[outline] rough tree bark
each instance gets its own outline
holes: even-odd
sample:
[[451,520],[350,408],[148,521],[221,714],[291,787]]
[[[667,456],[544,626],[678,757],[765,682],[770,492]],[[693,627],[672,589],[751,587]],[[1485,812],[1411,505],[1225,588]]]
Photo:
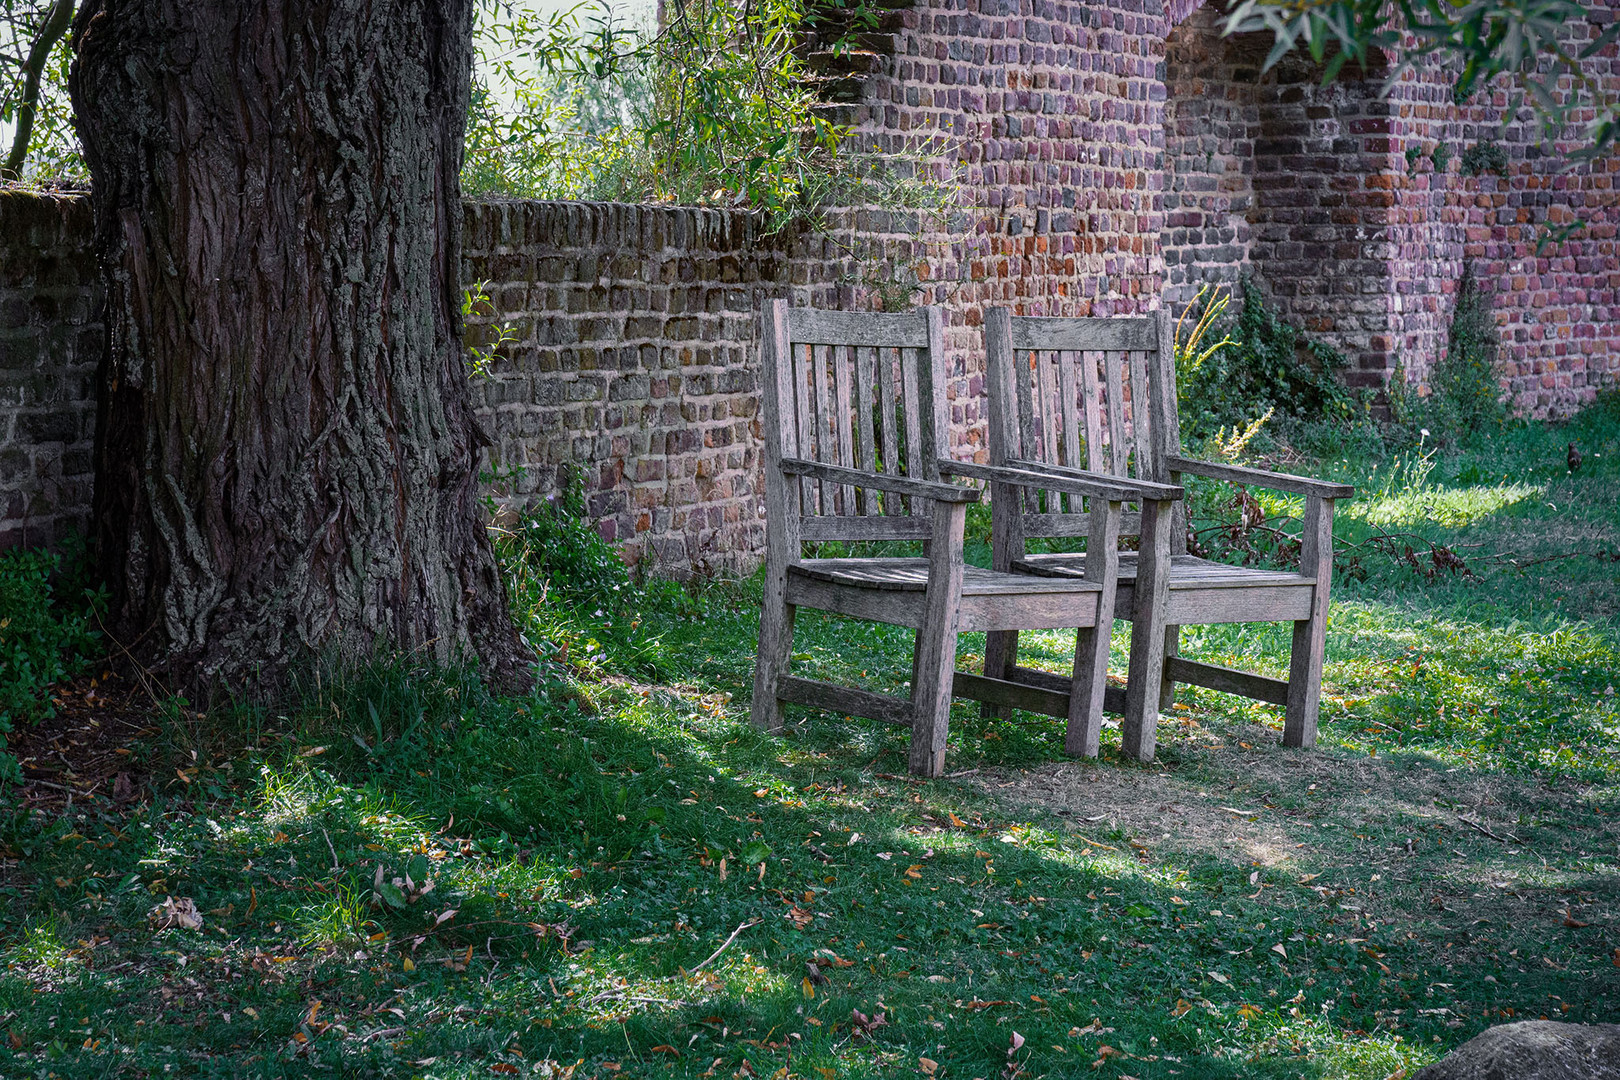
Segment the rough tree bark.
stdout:
[[136,657],[190,690],[276,681],[288,666],[315,655],[365,656],[381,644],[445,662],[475,656],[501,680],[520,677],[522,657],[479,507],[476,478],[479,445],[459,331],[460,162],[470,81],[472,0],[88,0],[74,24],[73,102],[93,183],[98,248],[106,278],[109,345],[101,389],[94,516],[98,557],[112,593],[112,628]]

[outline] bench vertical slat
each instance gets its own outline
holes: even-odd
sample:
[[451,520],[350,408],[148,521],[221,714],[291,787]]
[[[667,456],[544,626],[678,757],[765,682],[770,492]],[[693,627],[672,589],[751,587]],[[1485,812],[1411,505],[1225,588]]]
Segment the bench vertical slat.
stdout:
[[919,356],[916,368],[920,373],[920,387],[922,406],[920,416],[924,426],[920,445],[923,452],[919,474],[922,479],[940,480],[938,462],[950,455],[949,424],[947,386],[938,382],[946,376],[943,312],[938,306],[925,308],[928,338],[928,352]]
[[[1063,458],[1062,464],[1070,468],[1085,469],[1080,457],[1081,406],[1078,397],[1075,352],[1066,350],[1055,353],[1059,382],[1059,408],[1057,414],[1062,436]],[[1079,513],[1082,509],[1082,497],[1071,494],[1067,496],[1069,513]]]
[[[793,376],[793,405],[795,409],[797,448],[800,456],[809,457],[813,455],[815,443],[814,398],[814,380],[812,346],[793,343],[789,346],[790,360]],[[819,485],[811,480],[799,483],[801,511],[804,515],[817,515],[823,512],[819,496]]]
[[[837,461],[830,447],[832,424],[829,385],[829,354],[832,347],[825,345],[814,345],[812,349],[812,362],[814,397],[814,418],[815,442],[812,460],[833,464]],[[826,514],[837,514],[837,485],[829,481],[823,480],[819,482],[822,512]]]
[[[834,366],[834,415],[837,445],[837,463],[849,467],[854,467],[856,462],[852,424],[852,406],[853,346],[834,346],[831,353]],[[840,487],[840,514],[851,515],[857,513],[855,487],[847,484]]]
[[[854,431],[859,467],[869,472],[876,470],[876,444],[874,439],[873,384],[876,372],[875,348],[858,345],[855,349],[856,375],[855,385],[856,409]],[[859,512],[870,515],[879,512],[875,492],[863,489],[859,496]]]
[[[1033,459],[1037,453],[1034,411],[1032,400],[1033,365],[1037,362],[1036,355],[1031,350],[1015,349],[1013,355],[1014,386],[1016,398],[1019,443],[1016,449],[1021,454]],[[1036,512],[1040,510],[1038,497],[1034,489],[1020,489],[1019,498],[1027,512]]]
[[[917,381],[918,351],[914,349],[902,348],[900,352],[901,357],[900,386],[904,423],[905,450],[899,471],[906,475],[921,478],[922,474],[917,469],[919,458],[919,440],[921,423]],[[925,509],[912,497],[906,496],[907,511],[916,515]]]
[[[1059,459],[1062,419],[1057,403],[1055,356],[1044,350],[1035,352],[1041,428],[1041,460],[1054,465],[1062,464]],[[1061,513],[1061,493],[1048,490],[1045,496],[1047,513]]]
[[1110,463],[1104,451],[1102,413],[1103,404],[1099,386],[1097,354],[1085,351],[1080,356],[1086,440],[1087,468],[1097,472],[1110,472]]
[[[897,395],[895,383],[895,366],[898,355],[898,349],[885,348],[878,351],[878,362],[881,415],[880,419],[883,454],[882,472],[896,474],[900,473],[897,408]],[[886,492],[881,496],[884,514],[894,516],[902,514],[901,496]]]
[[1126,440],[1126,433],[1123,384],[1123,354],[1115,349],[1105,352],[1106,382],[1106,399],[1108,414],[1110,449],[1110,464],[1107,471],[1120,476],[1128,476],[1128,460],[1129,450]]
[[1146,479],[1153,470],[1153,456],[1152,433],[1155,427],[1149,393],[1148,354],[1140,349],[1129,352],[1130,384],[1130,414],[1132,434],[1136,456],[1136,477]]

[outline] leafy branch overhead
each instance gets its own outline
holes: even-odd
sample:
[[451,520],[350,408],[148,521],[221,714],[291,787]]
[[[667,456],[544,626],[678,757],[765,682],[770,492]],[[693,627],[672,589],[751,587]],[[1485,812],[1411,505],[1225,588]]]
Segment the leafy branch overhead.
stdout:
[[17,180],[24,176],[25,166],[31,159],[37,174],[51,176],[75,176],[83,173],[65,92],[67,66],[71,58],[65,39],[75,11],[77,0],[0,0],[0,125],[10,126],[10,145],[0,163],[0,180]]
[[1502,77],[1517,89],[1511,111],[1529,103],[1549,136],[1574,138],[1579,144],[1570,156],[1574,161],[1601,156],[1612,147],[1620,120],[1620,103],[1581,64],[1615,41],[1620,24],[1612,22],[1601,31],[1588,6],[1571,0],[1309,0],[1234,0],[1226,17],[1225,34],[1271,32],[1276,40],[1264,63],[1268,69],[1289,52],[1300,47],[1324,67],[1324,82],[1333,79],[1348,62],[1369,70],[1382,70],[1385,55],[1397,60],[1387,75],[1386,90],[1408,71],[1432,61],[1451,75],[1453,100],[1461,103]]
[[825,106],[802,48],[814,20],[801,0],[777,0],[740,6],[714,0],[670,0],[657,27],[627,20],[603,2],[543,16],[491,0],[483,10],[463,184],[469,194],[496,193],[520,197],[597,199],[747,207],[765,212],[775,228],[794,220],[816,221],[821,206],[863,203],[915,209],[941,208],[951,195],[935,161],[941,149],[924,137],[917,153],[863,154]]

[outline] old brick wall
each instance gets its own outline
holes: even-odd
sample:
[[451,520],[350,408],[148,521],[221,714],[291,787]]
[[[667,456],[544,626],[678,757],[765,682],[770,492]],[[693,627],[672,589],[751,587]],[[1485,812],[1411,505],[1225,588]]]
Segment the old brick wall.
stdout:
[[91,240],[91,215],[85,198],[0,191],[0,549],[18,545],[54,544],[87,524],[92,481],[92,446],[95,408],[92,391],[95,369],[103,348],[102,297]]
[[[1614,243],[1620,222],[1620,161],[1612,158],[1566,170],[1560,147],[1544,147],[1527,110],[1505,118],[1506,90],[1460,108],[1450,102],[1448,73],[1431,64],[1405,73],[1386,101],[1378,95],[1382,71],[1324,86],[1310,65],[1287,61],[1262,76],[1259,69],[1268,40],[1220,39],[1218,7],[1206,4],[1171,31],[1166,48],[1167,74],[1164,259],[1167,303],[1182,304],[1204,283],[1230,284],[1243,273],[1253,274],[1287,317],[1350,354],[1352,385],[1381,386],[1397,369],[1420,388],[1445,350],[1456,288],[1466,261],[1492,292],[1503,341],[1501,382],[1514,410],[1533,416],[1567,415],[1620,373],[1620,256]],[[1507,156],[1507,175],[1467,175],[1461,161],[1465,149],[1492,138]],[[1620,91],[1615,45],[1584,66],[1608,93]],[[1588,223],[1568,240],[1537,252],[1546,229],[1579,217]],[[1605,0],[1593,7],[1594,35],[1614,19],[1620,0]],[[1434,167],[1434,149],[1442,144],[1442,172]]]
[[1220,11],[1207,4],[1171,32],[1167,47],[1166,233],[1163,239],[1167,302],[1184,305],[1204,283],[1230,287],[1244,274],[1253,275],[1284,316],[1347,353],[1352,363],[1345,379],[1356,386],[1383,386],[1391,360],[1394,301],[1392,282],[1393,174],[1400,157],[1389,134],[1392,105],[1378,94],[1382,73],[1353,70],[1330,85],[1321,86],[1319,68],[1292,58],[1261,74],[1270,35],[1220,36]]
[[[1395,301],[1394,350],[1411,382],[1423,386],[1433,361],[1443,355],[1458,282],[1466,263],[1492,293],[1501,339],[1499,378],[1514,410],[1537,417],[1566,415],[1592,400],[1599,388],[1620,377],[1620,156],[1569,166],[1565,156],[1577,143],[1546,143],[1529,109],[1510,114],[1506,88],[1481,96],[1461,109],[1450,102],[1448,74],[1431,65],[1406,73],[1392,95],[1391,137],[1402,167],[1393,175],[1398,215],[1393,232],[1392,295]],[[1582,65],[1604,94],[1620,94],[1620,50],[1611,45]],[[1464,154],[1484,141],[1496,145],[1506,160],[1502,175],[1465,169]],[[1592,37],[1620,16],[1620,0],[1600,0],[1589,7]],[[1586,224],[1561,241],[1543,243],[1552,231],[1579,220]],[[1586,42],[1571,42],[1571,51],[1579,52]]]
[[785,294],[790,284],[789,239],[761,235],[758,219],[741,212],[617,204],[469,201],[462,252],[465,281],[487,280],[492,305],[471,318],[472,338],[493,341],[503,323],[513,332],[473,391],[483,399],[480,417],[492,438],[493,491],[503,504],[515,507],[554,494],[570,467],[580,469],[590,514],[631,563],[649,559],[666,572],[753,569],[763,543],[754,317],[761,299]]

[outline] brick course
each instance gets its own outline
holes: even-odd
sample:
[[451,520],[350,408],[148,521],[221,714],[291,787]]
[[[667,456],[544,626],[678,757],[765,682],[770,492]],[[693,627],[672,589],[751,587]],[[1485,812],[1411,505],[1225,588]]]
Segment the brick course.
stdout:
[[0,192],[0,549],[18,545],[54,544],[87,525],[93,477],[92,448],[95,421],[94,376],[103,349],[102,296],[92,244],[92,223],[88,200],[79,196]]

